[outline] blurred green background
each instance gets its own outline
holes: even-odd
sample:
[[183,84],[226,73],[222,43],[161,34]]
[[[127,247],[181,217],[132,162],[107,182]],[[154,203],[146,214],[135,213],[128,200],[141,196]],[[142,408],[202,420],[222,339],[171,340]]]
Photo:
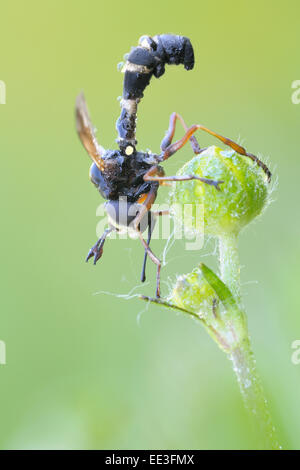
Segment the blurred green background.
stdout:
[[[96,209],[102,199],[88,180],[89,160],[77,137],[74,127],[74,102],[79,90],[84,89],[99,140],[107,149],[116,146],[115,122],[119,113],[118,96],[122,94],[122,76],[117,70],[117,64],[143,34],[175,33],[189,36],[195,49],[197,67],[189,74],[181,67],[170,67],[160,80],[153,79],[139,108],[137,137],[140,149],[158,150],[172,111],[180,112],[189,124],[200,122],[234,139],[241,138],[249,151],[268,157],[279,180],[274,203],[257,223],[250,226],[240,238],[243,290],[254,350],[281,441],[286,448],[300,448],[300,367],[291,363],[291,342],[300,338],[299,283],[300,226],[298,204],[300,105],[291,104],[292,82],[300,78],[299,61],[299,1],[182,1],[121,2],[52,0],[43,2],[18,0],[1,4],[0,52],[0,77],[7,85],[7,104],[0,106],[1,140],[1,296],[0,339],[7,343],[7,364],[0,366],[0,448],[44,448],[185,449],[254,448],[260,446],[250,425],[229,362],[200,326],[189,319],[153,306],[148,307],[139,300],[94,293],[101,291],[125,295],[136,287],[135,293],[154,294],[155,269],[148,263],[148,285],[140,285],[139,280],[143,251],[139,243],[131,240],[108,240],[102,261],[95,267],[83,262],[88,250],[96,240]],[[162,271],[164,295],[176,273],[189,272],[201,259],[214,268],[213,245],[207,244],[201,252],[185,252],[183,242],[176,242],[168,255],[168,264]],[[164,166],[171,175],[193,155],[187,146]],[[156,253],[161,254],[165,241],[154,241],[152,247]],[[215,142],[209,136],[198,134],[203,146]],[[164,201],[168,193],[166,187],[160,191],[159,201]]]

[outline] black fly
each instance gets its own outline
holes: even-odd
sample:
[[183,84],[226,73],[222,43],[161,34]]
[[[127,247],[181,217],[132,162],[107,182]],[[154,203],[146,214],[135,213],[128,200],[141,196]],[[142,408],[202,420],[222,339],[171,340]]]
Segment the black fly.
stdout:
[[[181,116],[175,112],[171,115],[168,130],[161,143],[161,153],[155,154],[137,151],[136,130],[137,106],[143,96],[143,92],[153,75],[158,78],[164,74],[166,64],[183,64],[187,71],[194,68],[194,54],[190,39],[181,36],[164,34],[152,37],[144,36],[140,38],[138,46],[132,49],[123,68],[124,76],[123,96],[121,102],[121,114],[116,124],[119,150],[106,150],[98,143],[91,123],[83,94],[78,95],[76,103],[76,121],[78,134],[85,148],[93,161],[90,171],[91,181],[106,200],[105,207],[108,217],[109,226],[87,255],[87,261],[94,256],[94,265],[101,258],[106,237],[113,231],[130,231],[140,238],[145,251],[141,281],[145,282],[145,270],[147,254],[157,266],[156,296],[160,298],[160,274],[161,262],[149,247],[156,215],[165,215],[167,211],[156,213],[151,211],[151,207],[155,200],[159,186],[167,181],[183,181],[195,179],[203,183],[212,185],[218,190],[222,182],[199,177],[195,175],[173,176],[166,176],[160,164],[180,149],[189,141],[195,155],[200,153],[205,149],[200,147],[194,135],[195,131],[200,129],[216,137],[239,153],[249,157],[264,169],[270,179],[271,175],[268,169],[259,159],[231,140],[216,133],[201,125],[194,125],[188,128]],[[186,133],[180,140],[172,143],[177,119],[182,125]],[[144,240],[142,233],[148,227],[148,241]]]

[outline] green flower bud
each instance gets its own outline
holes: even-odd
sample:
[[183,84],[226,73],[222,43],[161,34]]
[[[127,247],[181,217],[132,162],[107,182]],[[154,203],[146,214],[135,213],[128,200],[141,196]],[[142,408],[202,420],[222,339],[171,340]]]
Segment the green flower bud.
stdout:
[[220,186],[220,192],[215,187],[195,180],[186,181],[177,183],[170,195],[171,201],[175,208],[174,217],[188,229],[194,231],[199,231],[199,221],[196,221],[196,209],[193,208],[193,217],[184,218],[184,211],[180,209],[186,204],[196,205],[203,204],[203,216],[204,222],[202,227],[207,235],[218,236],[232,233],[237,234],[245,226],[261,213],[268,201],[269,185],[267,177],[262,169],[254,162],[250,158],[240,155],[231,149],[223,150],[215,146],[211,146],[188,162],[178,171],[177,175],[194,175],[210,179],[224,181]]
[[175,284],[167,300],[174,304],[178,307],[197,314],[204,317],[212,313],[213,306],[215,306],[216,296],[215,292],[208,282],[205,279],[200,269],[196,267],[191,273],[179,276],[178,276]]
[[[209,334],[223,351],[229,354],[231,346],[228,337],[227,329],[221,317],[220,305],[218,296],[213,288],[205,278],[201,269],[195,268],[191,273],[179,276],[168,297],[168,302],[173,306],[188,312],[200,319],[203,325]],[[233,335],[230,332],[230,337]]]
[[195,268],[192,272],[178,277],[175,284],[172,289],[165,304],[179,309],[199,318],[210,335],[214,339],[221,349],[228,353],[234,349],[247,341],[247,327],[245,317],[243,313],[238,307],[230,291],[214,272],[201,262],[199,267]]

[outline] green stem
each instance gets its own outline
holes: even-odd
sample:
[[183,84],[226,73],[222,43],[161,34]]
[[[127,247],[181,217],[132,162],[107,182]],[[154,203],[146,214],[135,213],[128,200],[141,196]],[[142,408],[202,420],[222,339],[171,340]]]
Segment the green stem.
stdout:
[[240,388],[244,401],[246,407],[253,418],[255,426],[259,431],[259,435],[261,440],[262,448],[267,449],[277,450],[281,449],[277,438],[276,433],[269,410],[268,405],[260,379],[257,372],[254,356],[251,350],[249,342],[247,346],[238,347],[229,354]]
[[[227,355],[232,362],[233,369],[236,375],[243,399],[246,407],[253,419],[255,426],[259,433],[261,443],[260,447],[267,449],[281,449],[277,439],[275,430],[270,415],[262,386],[256,368],[254,356],[251,349],[246,326],[244,320],[238,329],[238,323],[230,321],[228,323],[230,329],[233,335],[226,335],[226,326],[213,329],[211,325],[207,324],[206,320],[198,314],[181,307],[162,299],[139,296],[143,300],[157,304],[157,305],[180,311],[191,316],[201,322],[216,342]],[[212,271],[202,264],[202,270],[211,283],[216,289],[226,307],[230,307],[231,302],[230,298],[231,294],[221,281],[217,281],[217,278]],[[231,316],[238,317],[238,311],[231,310]],[[230,337],[232,341],[228,341]],[[217,284],[213,281],[216,280]]]
[[[255,360],[251,347],[246,321],[246,317],[243,313],[244,319],[242,330],[239,327],[240,321],[236,322],[230,322],[229,328],[233,329],[234,336],[240,339],[239,346],[235,343],[228,355],[232,362],[233,369],[235,373],[245,405],[254,421],[256,429],[260,431],[263,447],[270,449],[281,449],[277,439],[275,429],[271,417],[260,378],[257,372]],[[240,269],[237,245],[237,235],[232,235],[219,237],[220,271],[222,280],[231,292],[238,305],[241,306]]]
[[238,251],[238,246],[237,235],[233,233],[219,237],[219,251],[220,271],[220,275],[221,279],[229,289],[233,295],[239,306],[241,306],[241,300],[240,277],[240,267]]

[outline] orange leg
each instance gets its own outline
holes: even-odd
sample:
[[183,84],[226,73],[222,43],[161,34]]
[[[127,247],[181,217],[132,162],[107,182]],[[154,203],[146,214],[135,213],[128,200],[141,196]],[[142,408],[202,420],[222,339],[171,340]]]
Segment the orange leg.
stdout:
[[246,156],[250,158],[254,161],[263,169],[267,176],[269,182],[271,179],[271,173],[267,166],[253,154],[247,152],[246,149],[230,139],[218,134],[202,125],[192,125],[186,132],[183,138],[174,143],[170,145],[165,149],[161,155],[163,161],[167,159],[184,146],[194,133],[199,129],[204,131],[217,138],[230,147],[238,153],[242,155]]
[[138,227],[141,221],[146,214],[151,208],[151,207],[155,200],[157,195],[157,190],[156,188],[152,188],[147,195],[146,199],[145,200],[141,205],[142,205],[141,209],[135,218],[132,223],[135,230],[138,230]]
[[[178,113],[175,112],[171,114],[170,118],[169,127],[167,132],[164,138],[161,143],[160,147],[162,151],[164,151],[169,147],[173,140],[176,126],[176,122],[178,119],[181,123],[185,131],[189,130],[183,119]],[[201,151],[200,147],[195,136],[192,135],[190,138],[190,143],[194,153],[198,155]]]

